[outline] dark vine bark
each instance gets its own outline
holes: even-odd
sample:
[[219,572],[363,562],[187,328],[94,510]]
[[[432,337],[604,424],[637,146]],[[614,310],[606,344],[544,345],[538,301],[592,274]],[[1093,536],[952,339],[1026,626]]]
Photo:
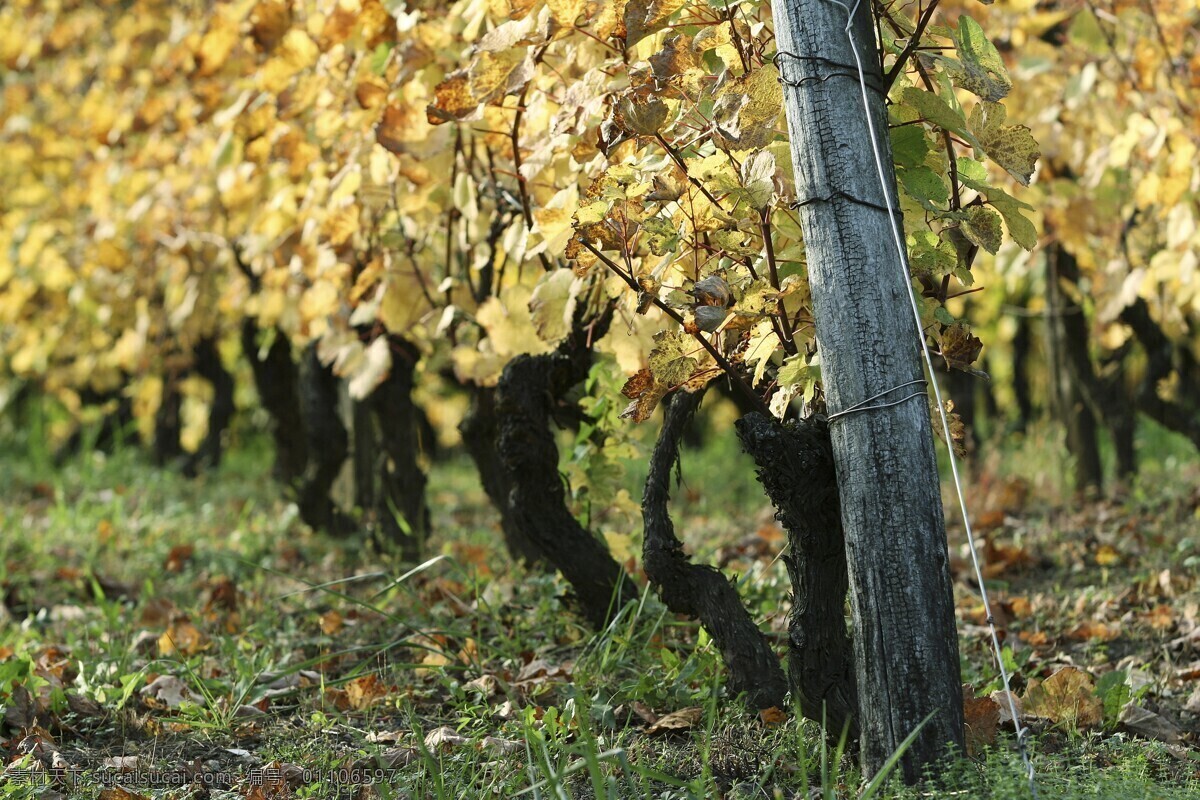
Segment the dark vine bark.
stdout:
[[[134,423],[133,402],[122,390],[99,392],[90,387],[79,391],[82,406],[101,406],[114,403],[113,411],[104,416],[92,444],[93,449],[110,454],[119,448],[131,443],[137,438]],[[81,451],[87,437],[82,429],[76,429],[67,440],[54,454],[54,463],[58,466],[64,465],[68,459]],[[25,406],[41,400],[33,400],[34,391],[28,383],[20,392],[25,401],[12,405],[18,412],[17,424],[30,424],[26,414],[19,413]]]
[[262,404],[271,419],[271,433],[275,448],[274,474],[283,484],[290,485],[304,474],[308,461],[308,451],[299,392],[299,369],[292,357],[290,342],[282,331],[276,328],[270,346],[261,359],[258,339],[259,329],[254,318],[247,318],[242,322],[241,339],[243,351],[251,366],[254,382]]
[[477,469],[485,492],[495,508],[501,511],[501,528],[507,549],[511,557],[530,566],[546,566],[545,559],[538,548],[506,510],[512,487],[496,446],[499,428],[496,413],[496,389],[492,387],[476,387],[472,393],[470,408],[459,427],[463,442]]
[[194,354],[194,367],[196,374],[208,381],[213,386],[213,396],[210,408],[208,429],[205,438],[197,451],[189,456],[184,467],[184,473],[194,477],[201,469],[218,467],[222,458],[224,433],[228,430],[235,410],[234,397],[234,377],[222,364],[215,336],[205,336],[197,344]]
[[[370,495],[365,503],[360,490],[360,506],[371,515],[378,535],[400,545],[402,555],[409,558],[419,557],[431,530],[430,512],[426,500],[427,477],[420,463],[421,456],[432,448],[422,425],[424,415],[412,397],[419,351],[413,344],[398,336],[388,336],[392,359],[392,367],[388,377],[360,404],[370,411],[369,419],[355,419],[355,440],[377,454],[366,474],[360,476],[356,468],[356,490],[360,480]],[[360,422],[368,425],[368,436],[358,429]]]
[[274,338],[264,357],[259,359],[258,329],[254,319],[246,318],[241,333],[243,350],[250,363],[261,402],[272,419],[271,433],[276,447],[275,475],[286,486],[298,505],[302,519],[312,527],[336,535],[347,535],[355,529],[354,521],[338,509],[329,492],[349,453],[349,437],[338,410],[338,381],[330,368],[321,364],[314,344],[305,349],[298,363],[292,359],[290,344],[282,331],[276,329]]
[[555,405],[570,389],[585,378],[592,362],[591,342],[600,338],[608,327],[612,313],[611,308],[589,326],[577,323],[564,343],[551,354],[517,356],[505,368],[496,390],[497,451],[508,485],[508,495],[500,513],[509,517],[506,523],[521,531],[548,563],[561,572],[572,587],[586,617],[594,626],[603,627],[625,604],[639,596],[635,585],[608,551],[604,544],[579,524],[567,507],[565,489],[558,470],[559,454],[551,426]]
[[[1134,442],[1136,426],[1136,408],[1125,384],[1124,361],[1130,348],[1128,343],[1106,358],[1098,371],[1089,356],[1089,335],[1088,324],[1081,306],[1073,302],[1068,306],[1073,312],[1061,314],[1065,358],[1068,374],[1079,396],[1088,406],[1094,417],[1098,417],[1108,429],[1113,441],[1118,478],[1130,478],[1137,470]],[[1080,294],[1080,274],[1076,258],[1060,244],[1055,244],[1049,257],[1055,258],[1057,279],[1076,297]]]
[[[1012,342],[1012,386],[1018,414],[1015,430],[1024,433],[1033,422],[1034,412],[1032,393],[1029,382],[1029,376],[1032,347],[1032,324],[1029,317],[1023,314],[1016,317],[1016,329]],[[1029,307],[1026,300],[1020,303],[1021,310]]]
[[185,454],[181,443],[182,425],[182,395],[179,388],[181,377],[177,372],[171,371],[163,375],[161,401],[155,415],[154,436],[152,449],[155,465],[164,466],[182,458]]
[[[1138,407],[1161,425],[1187,437],[1196,447],[1200,449],[1200,372],[1195,354],[1186,342],[1180,347],[1171,342],[1150,314],[1149,307],[1144,299],[1140,298],[1121,312],[1121,321],[1129,325],[1147,357],[1147,372],[1138,389],[1136,399]],[[1157,389],[1159,382],[1169,377],[1174,370],[1180,379],[1173,400],[1167,400],[1159,396]]]
[[1083,397],[1080,382],[1074,379],[1071,364],[1082,363],[1088,359],[1086,334],[1080,339],[1078,328],[1068,323],[1068,318],[1082,316],[1083,309],[1068,296],[1063,297],[1059,277],[1061,246],[1048,254],[1049,284],[1047,298],[1051,316],[1048,334],[1051,353],[1051,374],[1056,396],[1056,414],[1066,427],[1068,450],[1075,460],[1074,477],[1076,490],[1082,493],[1097,493],[1102,489],[1103,479],[1102,464],[1098,445],[1096,416]]
[[788,533],[789,546],[785,561],[793,587],[793,605],[789,622],[789,680],[794,699],[799,701],[803,715],[823,723],[834,738],[847,728],[852,738],[858,738],[858,699],[852,643],[846,628],[844,613],[848,589],[848,574],[836,476],[828,424],[817,418],[786,425],[757,413],[744,417],[735,424],[744,449],[755,460],[759,480],[777,510],[776,517]]
[[349,454],[349,436],[338,409],[338,380],[331,368],[320,363],[315,344],[311,344],[304,350],[299,371],[299,385],[302,428],[298,433],[304,437],[308,458],[306,467],[299,479],[291,482],[302,520],[313,527],[339,536],[351,533],[355,527],[353,521],[340,511],[331,496],[332,487]]
[[699,407],[704,393],[677,391],[664,400],[663,424],[651,458],[642,504],[644,524],[643,561],[646,574],[672,612],[699,619],[720,649],[729,677],[729,688],[734,695],[744,695],[752,709],[784,708],[787,681],[777,655],[744,606],[734,584],[715,567],[692,563],[675,533],[668,506],[672,471],[679,460],[681,438]]

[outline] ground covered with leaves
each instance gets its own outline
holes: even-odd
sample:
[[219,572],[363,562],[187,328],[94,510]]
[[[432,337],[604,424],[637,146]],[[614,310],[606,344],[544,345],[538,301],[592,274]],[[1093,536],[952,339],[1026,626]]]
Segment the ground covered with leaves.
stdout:
[[[337,542],[309,533],[269,479],[267,455],[247,448],[217,473],[189,481],[149,468],[137,453],[87,457],[54,471],[26,461],[0,463],[3,484],[0,631],[0,740],[5,766],[0,796],[137,798],[400,797],[756,797],[859,796],[864,790],[851,758],[797,715],[750,715],[723,692],[721,660],[701,628],[667,613],[651,592],[599,635],[584,626],[559,579],[514,567],[503,552],[497,523],[466,461],[451,460],[435,467],[431,498],[438,522],[427,561],[415,567],[361,540]],[[1063,501],[1062,464],[1042,440],[975,464],[972,494],[995,606],[1043,797],[1195,797],[1200,790],[1200,568],[1200,463],[1143,447],[1145,474],[1117,500]],[[747,462],[722,438],[686,455],[676,519],[698,558],[723,564],[762,623],[782,641],[788,611],[782,540]],[[950,520],[971,750],[920,789],[867,786],[885,796],[1029,796],[1001,705],[979,598],[958,524]]]

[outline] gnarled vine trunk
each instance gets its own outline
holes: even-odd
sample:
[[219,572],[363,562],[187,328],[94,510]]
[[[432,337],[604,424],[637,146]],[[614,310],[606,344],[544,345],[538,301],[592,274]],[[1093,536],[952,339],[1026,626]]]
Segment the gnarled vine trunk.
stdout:
[[222,364],[215,336],[206,336],[201,338],[194,351],[194,371],[212,385],[213,395],[209,411],[208,430],[198,450],[189,457],[184,467],[185,474],[191,476],[206,468],[214,468],[220,465],[224,444],[224,435],[231,423],[235,409],[234,397],[235,383],[232,375]]
[[744,695],[753,709],[784,707],[787,681],[776,654],[743,605],[735,585],[716,568],[691,562],[675,533],[668,506],[671,474],[679,459],[680,441],[688,424],[700,406],[703,390],[694,393],[680,390],[670,395],[663,403],[663,424],[651,458],[642,504],[644,524],[643,561],[647,576],[671,611],[699,619],[720,650],[729,676],[729,688],[734,695]]
[[598,538],[582,527],[567,507],[565,487],[559,472],[559,454],[551,426],[555,405],[570,389],[585,378],[592,363],[591,342],[601,337],[611,321],[611,308],[587,327],[577,320],[566,340],[551,354],[517,356],[504,369],[496,391],[496,449],[509,491],[500,513],[507,516],[506,526],[510,525],[531,543],[541,558],[560,571],[572,587],[587,619],[602,628],[627,602],[638,597],[636,586]]
[[476,466],[485,492],[495,508],[500,510],[502,533],[510,556],[531,566],[545,566],[545,559],[538,548],[517,523],[513,515],[506,513],[511,484],[497,449],[498,423],[496,412],[496,389],[492,387],[475,387],[471,396],[471,405],[459,428],[464,445]]
[[[420,556],[431,529],[430,513],[426,500],[427,477],[420,461],[423,454],[431,450],[433,443],[425,439],[423,414],[413,398],[416,365],[420,354],[415,345],[398,336],[388,336],[393,364],[390,373],[371,394],[357,405],[354,422],[356,467],[355,472],[356,494],[359,504],[369,516],[372,529],[382,538],[399,545],[403,556],[414,559]],[[368,462],[360,466],[360,459]]]
[[771,418],[753,412],[735,423],[744,449],[755,461],[759,480],[777,510],[776,517],[787,532],[789,547],[784,558],[793,588],[792,608],[789,623],[789,684],[803,715],[825,723],[829,735],[837,737],[845,728],[853,739],[858,737],[858,697],[852,643],[846,628],[844,613],[848,588],[846,554],[835,468],[828,426],[823,420],[813,419],[785,425]]

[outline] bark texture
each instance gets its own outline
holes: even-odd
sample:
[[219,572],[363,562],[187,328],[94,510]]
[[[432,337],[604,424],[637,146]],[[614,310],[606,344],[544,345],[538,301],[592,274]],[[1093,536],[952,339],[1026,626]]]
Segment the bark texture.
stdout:
[[845,728],[852,738],[857,738],[859,709],[852,643],[845,625],[844,610],[848,587],[847,564],[833,455],[828,426],[824,421],[814,419],[786,425],[757,413],[744,416],[737,424],[738,435],[746,452],[756,461],[758,477],[777,511],[776,518],[787,530],[789,546],[784,558],[793,588],[792,609],[789,621],[789,685],[805,716],[825,723],[828,734],[836,739]]
[[538,548],[519,525],[512,514],[507,513],[508,500],[512,487],[496,446],[499,425],[496,414],[496,389],[492,387],[476,387],[472,393],[470,409],[460,425],[464,445],[476,466],[485,492],[495,508],[500,511],[502,532],[508,552],[512,558],[531,566],[545,566],[545,560]]
[[1065,424],[1067,448],[1073,459],[1074,483],[1076,491],[1082,494],[1099,494],[1103,487],[1103,469],[1098,442],[1098,425],[1093,408],[1085,399],[1085,374],[1090,377],[1091,370],[1086,326],[1083,309],[1069,294],[1064,294],[1059,272],[1066,265],[1062,248],[1056,246],[1048,254],[1048,286],[1047,299],[1051,316],[1048,337],[1056,416]]
[[169,371],[163,375],[162,393],[160,404],[155,415],[154,438],[152,451],[155,464],[159,466],[165,466],[183,457],[184,453],[181,441],[182,427],[182,411],[183,399],[179,384],[183,376],[177,371]]
[[285,484],[290,484],[303,475],[309,460],[299,393],[299,370],[291,354],[291,346],[285,334],[277,328],[270,345],[260,359],[259,329],[254,318],[247,318],[242,321],[241,341],[244,354],[251,366],[254,382],[262,404],[271,418],[271,433],[275,447],[274,476]]
[[[1130,326],[1146,354],[1147,372],[1138,389],[1136,396],[1138,408],[1162,425],[1185,436],[1200,450],[1200,366],[1189,342],[1196,340],[1196,330],[1189,320],[1189,336],[1179,345],[1172,343],[1151,315],[1148,303],[1141,297],[1121,312],[1121,320]],[[1168,378],[1174,370],[1179,380],[1173,399],[1166,399],[1158,394],[1158,383]]]
[[571,585],[588,621],[601,628],[629,601],[639,596],[636,587],[600,540],[581,526],[568,509],[564,485],[558,470],[559,455],[551,425],[555,407],[567,391],[585,378],[593,360],[590,342],[601,337],[611,319],[611,308],[593,325],[586,327],[576,324],[566,341],[551,354],[517,356],[505,367],[496,391],[497,453],[509,490],[501,511],[511,525],[533,544],[541,558],[560,571]]
[[184,467],[184,473],[192,477],[205,468],[215,468],[219,466],[223,454],[224,436],[230,425],[235,411],[234,396],[235,385],[233,376],[222,364],[215,336],[205,336],[197,343],[194,354],[194,371],[213,386],[213,396],[209,412],[208,429],[205,438],[196,452],[190,455]]
[[[905,779],[912,782],[951,745],[964,746],[961,682],[951,583],[936,461],[927,403],[920,396],[890,407],[851,414],[832,422],[831,429],[849,566],[864,773],[875,774],[909,734],[923,726],[899,762]],[[922,377],[916,328],[909,305],[906,269],[894,247],[885,197],[879,183],[868,124],[861,101],[855,55],[845,33],[846,9],[827,0],[775,0],[773,7],[801,221],[806,246],[816,328],[829,407],[835,412]],[[883,164],[891,166],[886,114],[870,4],[861,4],[852,23]],[[898,400],[913,390],[911,385],[888,395],[883,401]]]
[[644,526],[643,561],[646,574],[672,612],[699,619],[719,648],[728,672],[730,693],[745,696],[750,706],[757,710],[784,706],[787,682],[777,656],[743,604],[734,584],[714,567],[692,563],[675,533],[668,506],[672,471],[679,461],[679,445],[686,427],[700,406],[704,392],[676,391],[663,402],[663,424],[651,458],[642,503]]
[[388,376],[362,403],[370,409],[370,419],[356,420],[355,435],[359,443],[365,438],[358,428],[359,424],[367,424],[370,441],[361,443],[377,453],[367,474],[360,477],[356,472],[356,486],[360,479],[371,491],[367,502],[359,501],[362,508],[373,511],[375,529],[383,538],[400,545],[402,556],[419,558],[431,530],[430,511],[426,502],[427,477],[419,460],[433,443],[423,440],[423,414],[413,398],[415,374],[419,351],[413,344],[398,336],[388,336],[393,366]]
[[302,519],[312,527],[337,536],[349,535],[357,527],[338,507],[332,497],[332,488],[349,454],[349,435],[339,413],[338,380],[330,367],[321,363],[317,353],[316,344],[307,346],[302,356],[299,373],[299,387],[302,428],[298,433],[304,437],[308,458],[304,472],[290,484]]
[[[1082,306],[1072,300],[1068,300],[1060,316],[1065,361],[1069,378],[1075,385],[1078,394],[1088,406],[1094,417],[1099,417],[1111,435],[1115,452],[1117,477],[1122,480],[1132,477],[1137,470],[1134,440],[1136,429],[1136,408],[1127,386],[1124,362],[1133,346],[1130,341],[1103,358],[1098,366],[1094,365],[1090,353],[1089,327]],[[1067,297],[1080,297],[1080,271],[1075,257],[1058,242],[1047,256],[1055,260],[1055,271],[1059,282],[1058,293]],[[1099,461],[1098,450],[1094,458]]]

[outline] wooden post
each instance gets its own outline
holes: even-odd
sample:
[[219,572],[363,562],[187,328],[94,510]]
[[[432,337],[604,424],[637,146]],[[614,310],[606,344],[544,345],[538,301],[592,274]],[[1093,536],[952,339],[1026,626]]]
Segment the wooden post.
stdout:
[[[904,778],[912,783],[951,745],[964,746],[959,659],[938,472],[926,396],[920,392],[922,375],[918,335],[906,286],[907,270],[897,254],[887,208],[897,206],[880,67],[869,2],[843,4],[829,0],[773,0],[773,10],[798,198],[837,474],[849,567],[863,770],[869,776],[928,718],[901,761]],[[850,5],[855,8],[853,30],[866,83],[870,112],[892,200],[881,189],[854,53],[845,31]],[[885,391],[866,406],[894,405],[836,414]]]

